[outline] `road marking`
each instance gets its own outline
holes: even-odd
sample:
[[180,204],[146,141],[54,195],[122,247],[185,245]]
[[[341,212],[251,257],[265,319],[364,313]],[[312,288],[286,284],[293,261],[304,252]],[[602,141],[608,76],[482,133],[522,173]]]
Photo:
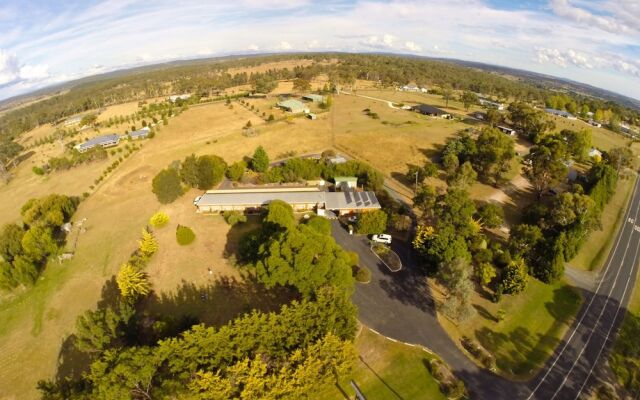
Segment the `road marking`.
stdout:
[[[594,295],[590,300],[588,305],[578,323],[553,362],[547,370],[538,384],[534,388],[531,393],[526,400],[530,400],[539,388],[544,382],[566,350],[569,344],[584,320],[588,313],[596,296]],[[603,272],[603,279],[601,279],[595,291],[597,293],[605,279],[614,257],[613,256],[616,252],[623,235],[624,229],[624,224],[619,233],[614,249],[610,254],[610,258]],[[626,216],[629,217],[637,192],[640,181],[638,178],[634,187],[634,190]],[[637,210],[636,212],[636,218],[637,216]]]
[[[552,396],[551,400],[555,399],[558,394],[564,387],[570,375],[580,360],[591,340],[598,324],[608,305],[611,298],[611,295],[616,288],[616,284],[622,270],[622,266],[627,258],[627,253],[633,237],[633,233],[632,231],[624,251],[623,256],[608,294],[604,304],[593,326],[587,339],[582,347],[580,352],[573,362],[571,367],[564,377],[561,383]],[[636,256],[634,256],[634,264],[637,254],[637,250],[638,246],[636,246]],[[640,206],[636,210],[636,217],[637,217]],[[598,294],[598,290],[593,296],[593,299]],[[631,269],[635,269],[634,265]],[[626,291],[626,285],[625,287],[625,293]],[[594,364],[597,360],[597,357]],[[627,284],[628,286],[628,279]]]
[[[580,396],[588,381],[591,376],[596,365],[604,348],[609,340],[609,337],[614,328],[616,319],[617,319],[619,312],[623,307],[619,305],[616,310],[612,323],[609,327],[605,340],[600,348],[592,366],[588,374],[580,388],[575,398],[576,400]],[[621,297],[620,302],[622,304],[629,286],[631,279],[627,279],[624,290]],[[640,246],[636,246],[636,251],[634,257],[633,263],[632,272],[636,270],[637,264],[638,249],[640,249]],[[629,276],[633,275],[631,272]]]

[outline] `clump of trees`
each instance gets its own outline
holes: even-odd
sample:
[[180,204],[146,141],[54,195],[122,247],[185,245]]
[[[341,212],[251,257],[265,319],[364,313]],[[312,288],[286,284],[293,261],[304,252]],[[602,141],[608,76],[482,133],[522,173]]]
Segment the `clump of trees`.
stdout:
[[6,224],[0,232],[0,288],[7,290],[20,286],[28,286],[34,284],[45,265],[49,257],[57,253],[64,243],[65,233],[62,229],[63,224],[69,221],[79,204],[79,198],[62,195],[53,194],[42,198],[29,200],[21,209],[22,224]]
[[387,228],[388,220],[387,213],[381,210],[375,210],[371,211],[365,212],[359,215],[357,222],[357,232],[360,234],[380,234],[385,232]]
[[107,150],[100,146],[98,146],[81,153],[74,149],[72,150],[69,157],[54,157],[50,158],[45,169],[49,169],[53,171],[62,170],[66,170],[83,164],[106,159],[108,157]]

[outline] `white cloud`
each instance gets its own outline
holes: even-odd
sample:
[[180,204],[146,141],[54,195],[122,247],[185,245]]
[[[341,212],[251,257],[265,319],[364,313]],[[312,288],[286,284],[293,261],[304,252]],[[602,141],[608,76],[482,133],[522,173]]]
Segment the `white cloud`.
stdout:
[[[578,7],[574,5],[568,0],[551,0],[550,4],[551,8],[555,14],[585,25],[598,27],[598,28],[611,33],[626,33],[639,30],[638,26],[640,20],[637,2],[633,6],[630,1],[614,1],[613,10],[618,10],[625,17],[621,18],[615,15],[603,16],[605,15],[595,15],[587,9]],[[633,22],[633,14],[628,14],[631,9],[635,9],[637,13]],[[630,15],[632,19],[629,20]]]
[[250,51],[259,51],[260,47],[255,44],[251,44],[246,48]]
[[10,54],[0,49],[0,85],[4,85],[13,82],[18,78],[20,69],[18,63],[17,59],[14,55]]
[[307,42],[306,41],[306,45],[307,49],[314,49],[319,47],[319,41],[315,39],[313,40],[311,40]]
[[367,37],[363,40],[360,41],[360,44],[366,47],[378,49],[392,49],[397,38],[393,35],[385,33],[382,37],[376,35],[372,35]]
[[277,50],[282,50],[284,51],[293,49],[290,43],[286,41],[281,41],[276,47]]
[[212,54],[213,52],[210,48],[206,48],[198,51],[197,54],[201,56],[207,56]]
[[48,66],[46,65],[38,65],[34,66],[26,65],[21,67],[19,73],[19,77],[24,80],[39,80],[44,79],[49,77]]
[[571,49],[565,50],[561,50],[553,48],[537,48],[535,59],[538,63],[542,64],[551,63],[559,66],[565,68],[572,66],[584,69],[605,68],[610,68],[640,79],[640,60],[627,59],[615,54],[606,54],[605,56],[593,54],[589,54]]
[[19,61],[15,54],[11,54],[1,49],[0,50],[0,86],[4,85],[30,82],[29,88],[32,84],[43,80],[49,77],[48,66],[46,65],[20,65]]
[[411,41],[406,41],[405,44],[405,49],[406,49],[412,52],[421,52],[422,50],[421,46],[417,45],[415,42]]

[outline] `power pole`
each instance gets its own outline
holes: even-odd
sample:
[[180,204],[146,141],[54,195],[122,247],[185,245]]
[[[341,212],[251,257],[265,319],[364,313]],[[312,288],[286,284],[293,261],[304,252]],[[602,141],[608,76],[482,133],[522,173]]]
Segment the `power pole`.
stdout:
[[414,195],[417,195],[418,181],[418,179],[419,171],[416,171],[415,174],[416,177],[415,182],[415,186]]

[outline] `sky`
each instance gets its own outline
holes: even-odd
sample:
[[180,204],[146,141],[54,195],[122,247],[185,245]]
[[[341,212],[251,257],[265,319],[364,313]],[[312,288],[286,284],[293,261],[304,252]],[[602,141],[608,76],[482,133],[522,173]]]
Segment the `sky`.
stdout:
[[468,60],[523,69],[575,80],[640,99],[640,0],[442,0],[438,1],[242,0],[171,0],[58,0],[1,0],[0,5],[0,100],[58,83],[119,69],[180,59],[252,53],[307,51],[387,52]]

